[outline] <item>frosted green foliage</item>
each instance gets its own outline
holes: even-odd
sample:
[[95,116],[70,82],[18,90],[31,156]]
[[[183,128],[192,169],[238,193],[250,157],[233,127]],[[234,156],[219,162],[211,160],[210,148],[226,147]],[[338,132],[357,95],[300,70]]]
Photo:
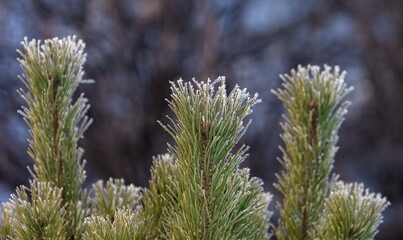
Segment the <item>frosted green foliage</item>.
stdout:
[[145,223],[144,227],[148,234],[145,238],[150,240],[159,239],[163,239],[164,233],[162,213],[169,214],[169,205],[176,205],[177,194],[173,185],[179,183],[177,163],[175,165],[174,159],[168,154],[156,156],[153,160],[153,165],[151,171],[151,179],[149,182],[149,189],[144,189],[142,200],[143,209],[142,214],[142,218]]
[[251,98],[245,89],[240,89],[237,85],[230,93],[226,92],[225,78],[221,77],[212,83],[210,81],[200,83],[195,80],[185,83],[181,80],[171,84],[172,94],[172,100],[168,101],[170,107],[176,116],[176,120],[171,120],[171,125],[163,126],[172,136],[175,142],[175,146],[169,146],[169,152],[176,161],[180,182],[173,182],[174,195],[170,198],[176,199],[175,204],[170,200],[169,210],[164,215],[164,228],[167,239],[204,239],[208,240],[225,239],[267,239],[267,221],[269,215],[266,208],[270,198],[262,192],[260,182],[253,178],[251,179],[245,174],[238,172],[239,165],[246,157],[247,148],[243,146],[236,150],[235,146],[246,130],[248,124],[244,125],[243,119],[252,112],[251,107],[258,102],[257,94]]
[[[62,189],[55,187],[50,182],[41,182],[31,181],[29,190],[23,186],[17,188],[16,195],[11,195],[11,204],[13,212],[12,225],[13,233],[10,239],[27,240],[37,239],[58,240],[62,240],[66,239],[65,232],[66,223],[65,225],[66,210],[62,200]],[[30,196],[26,193],[30,191]]]
[[[232,219],[232,232],[229,232],[226,224],[211,224],[211,231],[216,234],[214,239],[268,239],[269,235],[267,234],[268,224],[271,216],[270,212],[263,210],[267,209],[272,197],[270,194],[263,192],[263,182],[258,178],[254,177],[250,178],[249,169],[245,168],[244,169],[240,169],[231,175],[226,187],[222,189],[224,192],[220,194],[219,189],[216,193],[216,198],[214,202],[212,202],[213,212],[218,213],[211,220],[218,223],[227,223],[229,224]],[[231,218],[234,211],[238,214],[237,218]],[[223,238],[219,238],[219,233],[226,233]],[[235,209],[232,209],[231,205],[235,205]]]
[[13,206],[11,203],[7,202],[2,204],[1,222],[0,239],[6,239],[7,236],[12,237],[14,236],[13,221],[14,214],[13,210]]
[[144,233],[139,230],[142,223],[139,217],[139,213],[130,209],[121,209],[116,211],[112,221],[110,218],[102,216],[93,216],[86,219],[86,225],[87,227],[85,232],[83,235],[83,240],[142,240],[146,239]]
[[[83,151],[77,144],[92,121],[86,117],[89,106],[83,94],[73,101],[73,95],[79,84],[89,81],[83,79],[83,65],[85,61],[84,43],[74,37],[56,38],[42,42],[34,40],[22,42],[23,48],[19,61],[24,72],[20,77],[26,88],[18,90],[27,105],[19,111],[28,125],[30,136],[28,153],[34,162],[30,187],[19,187],[8,203],[3,204],[0,231],[0,239],[25,240],[186,240],[263,240],[271,238],[268,232],[271,213],[267,210],[272,196],[264,192],[262,180],[250,176],[249,169],[239,167],[246,157],[247,147],[237,145],[251,121],[245,124],[244,119],[252,112],[251,107],[260,101],[256,93],[252,98],[247,91],[236,86],[227,94],[224,77],[220,77],[213,82],[184,82],[180,80],[171,84],[172,98],[168,103],[175,116],[169,125],[162,125],[165,130],[172,135],[175,144],[167,146],[169,154],[154,157],[149,189],[139,189],[132,184],[125,185],[123,179],[110,179],[106,182],[98,181],[93,186],[94,197],[90,198],[82,187],[85,177]],[[329,178],[337,148],[337,132],[343,120],[348,103],[342,100],[350,90],[344,83],[345,73],[327,66],[322,70],[316,66],[309,66],[282,76],[284,88],[273,92],[285,105],[287,112],[281,125],[284,131],[281,136],[285,143],[281,163],[285,169],[278,177],[277,189],[285,196],[283,202],[278,204],[280,218],[275,233],[279,240],[314,240],[373,239],[382,220],[381,212],[390,204],[379,195],[369,193],[361,184],[345,184]]]
[[374,239],[374,236],[377,234],[379,225],[382,221],[382,212],[389,204],[386,199],[381,197],[380,194],[369,193],[369,190],[364,188],[362,184],[353,183],[349,184],[339,181],[332,189],[330,194],[325,204],[323,220],[318,229],[318,236],[314,239],[327,240],[348,240],[352,239],[357,240],[365,240]]
[[80,161],[83,152],[77,145],[77,141],[83,137],[83,133],[91,122],[85,115],[89,107],[86,98],[82,95],[72,104],[72,96],[77,87],[82,81],[83,70],[81,70],[87,56],[83,52],[85,44],[80,40],[76,41],[75,36],[62,39],[55,38],[50,40],[46,40],[44,44],[35,40],[22,42],[25,52],[19,52],[23,58],[19,60],[24,72],[21,79],[29,92],[19,89],[20,94],[27,104],[29,108],[23,107],[21,113],[29,126],[32,139],[29,142],[29,154],[35,162],[33,175],[37,180],[42,181],[54,182],[56,186],[63,187],[64,195],[68,200],[76,199],[84,177],[83,165]]
[[29,154],[34,161],[32,175],[38,182],[49,182],[62,189],[62,202],[66,203],[68,227],[68,236],[80,240],[83,220],[87,213],[85,209],[86,195],[81,189],[85,176],[83,168],[84,164],[81,160],[83,150],[78,147],[77,143],[91,122],[85,115],[89,107],[87,100],[82,93],[73,103],[72,97],[78,85],[82,82],[83,71],[82,67],[87,56],[83,52],[85,44],[80,40],[77,41],[74,36],[61,39],[56,38],[45,40],[44,44],[35,40],[22,42],[24,50],[20,54],[22,58],[18,59],[24,72],[20,77],[28,91],[19,89],[20,96],[27,102],[27,107],[22,107],[21,113],[30,128]]
[[93,199],[94,211],[94,215],[104,216],[108,218],[113,222],[115,213],[118,209],[129,209],[134,210],[138,205],[139,201],[141,197],[140,192],[140,188],[136,187],[132,184],[126,186],[123,179],[114,179],[110,178],[105,184],[103,180],[100,180],[93,185],[93,191],[96,197]]
[[323,211],[325,198],[329,191],[329,176],[337,149],[336,143],[338,139],[337,132],[343,120],[349,103],[342,100],[351,89],[346,87],[344,80],[345,72],[340,72],[339,67],[331,68],[326,65],[323,71],[317,66],[299,67],[297,71],[292,70],[290,75],[282,75],[283,88],[273,92],[283,103],[288,112],[284,117],[284,121],[281,125],[284,132],[281,136],[285,144],[285,149],[280,147],[284,157],[279,160],[284,168],[283,172],[277,176],[279,183],[274,185],[284,196],[283,205],[277,204],[280,211],[280,218],[276,233],[278,239],[299,240],[312,239],[311,234]]

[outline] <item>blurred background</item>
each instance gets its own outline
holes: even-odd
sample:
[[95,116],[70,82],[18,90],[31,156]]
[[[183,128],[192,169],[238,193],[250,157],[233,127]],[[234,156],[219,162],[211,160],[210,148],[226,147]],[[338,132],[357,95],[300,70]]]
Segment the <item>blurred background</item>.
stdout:
[[166,121],[165,115],[171,114],[164,99],[170,97],[169,81],[181,77],[187,81],[194,77],[200,80],[225,75],[231,88],[236,83],[253,93],[258,92],[263,102],[254,108],[251,127],[242,141],[250,146],[250,155],[244,166],[251,168],[251,173],[264,179],[266,190],[271,191],[279,201],[278,192],[271,186],[276,180],[273,174],[281,169],[275,158],[280,154],[277,146],[281,144],[279,122],[284,109],[278,100],[270,93],[270,89],[280,87],[279,74],[288,72],[299,64],[338,65],[348,73],[345,81],[356,89],[347,98],[353,103],[340,132],[340,149],[336,157],[335,170],[343,180],[364,182],[371,191],[380,192],[393,203],[386,211],[377,239],[403,239],[403,128],[403,1],[397,0],[304,0],[222,0],[218,1],[174,0],[74,0],[61,1],[47,0],[0,0],[0,183],[1,201],[6,201],[16,185],[28,183],[29,174],[26,167],[33,165],[26,152],[28,133],[26,124],[16,112],[24,103],[15,91],[23,86],[16,76],[22,72],[16,60],[22,37],[41,39],[74,34],[86,41],[88,57],[85,67],[86,77],[96,80],[95,84],[81,86],[78,92],[85,92],[91,103],[90,115],[95,121],[80,144],[85,148],[87,163],[87,186],[99,178],[122,177],[128,182],[147,187],[152,156],[166,152],[166,143],[172,140],[157,123],[157,119]]

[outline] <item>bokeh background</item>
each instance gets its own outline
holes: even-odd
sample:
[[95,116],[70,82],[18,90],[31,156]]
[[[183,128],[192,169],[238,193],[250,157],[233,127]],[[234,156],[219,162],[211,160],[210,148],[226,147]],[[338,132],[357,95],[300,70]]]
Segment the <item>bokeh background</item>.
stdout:
[[225,75],[230,86],[237,84],[261,95],[262,103],[254,107],[253,123],[242,141],[251,146],[250,156],[244,165],[250,168],[253,175],[261,177],[265,183],[265,188],[279,199],[278,192],[271,186],[275,180],[274,173],[281,169],[275,158],[280,155],[277,146],[281,144],[279,122],[284,110],[279,101],[270,93],[270,89],[280,87],[279,74],[288,72],[299,64],[338,65],[348,72],[346,81],[356,89],[347,98],[353,103],[340,132],[340,149],[336,158],[335,170],[344,180],[364,182],[372,191],[381,192],[393,203],[385,212],[378,239],[403,239],[403,107],[403,0],[223,0],[215,1],[179,0],[0,0],[0,200],[5,201],[16,185],[27,183],[29,176],[26,166],[33,164],[26,153],[28,133],[26,124],[16,112],[24,103],[15,91],[23,86],[16,76],[22,72],[16,60],[22,37],[41,39],[75,34],[87,43],[88,60],[85,66],[86,77],[96,80],[96,84],[80,86],[79,92],[85,92],[92,105],[89,115],[95,120],[81,143],[86,150],[88,186],[98,178],[121,177],[140,186],[147,186],[152,156],[166,152],[166,143],[172,141],[157,123],[170,113],[164,100],[170,94],[169,81],[181,77],[187,81],[194,77],[200,80]]

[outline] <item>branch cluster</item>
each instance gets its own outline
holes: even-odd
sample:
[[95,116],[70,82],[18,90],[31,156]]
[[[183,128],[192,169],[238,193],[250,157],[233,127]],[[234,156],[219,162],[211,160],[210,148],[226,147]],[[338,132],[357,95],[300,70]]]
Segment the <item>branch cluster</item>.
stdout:
[[[259,99],[257,93],[251,97],[247,91],[236,86],[228,93],[224,77],[205,82],[179,80],[171,83],[172,94],[168,104],[175,116],[168,125],[160,124],[173,138],[175,143],[168,146],[168,154],[154,157],[149,188],[138,188],[132,184],[126,185],[123,179],[110,179],[105,182],[101,180],[95,183],[89,193],[82,187],[85,177],[83,151],[77,144],[92,121],[86,116],[89,106],[83,94],[73,101],[73,95],[79,84],[89,81],[83,79],[83,65],[85,61],[84,43],[74,37],[56,38],[43,42],[25,40],[19,61],[24,71],[21,78],[27,90],[20,89],[19,93],[27,105],[20,112],[30,129],[29,153],[34,163],[30,185],[18,187],[8,203],[3,204],[0,239],[121,240],[189,239],[208,240],[269,239],[269,221],[272,213],[267,210],[272,196],[264,191],[262,180],[250,176],[249,169],[239,167],[247,156],[248,147],[237,145],[251,121],[244,122]],[[285,105],[287,112],[281,125],[284,131],[281,136],[285,143],[280,161],[285,170],[278,176],[277,188],[284,196],[283,204],[277,204],[280,211],[280,221],[274,232],[278,239],[306,240],[311,239],[373,239],[382,220],[381,212],[390,204],[378,194],[369,193],[361,184],[347,184],[329,176],[337,149],[337,132],[344,118],[348,103],[342,100],[350,90],[344,82],[344,74],[337,68],[309,66],[282,76],[283,88],[273,92]]]

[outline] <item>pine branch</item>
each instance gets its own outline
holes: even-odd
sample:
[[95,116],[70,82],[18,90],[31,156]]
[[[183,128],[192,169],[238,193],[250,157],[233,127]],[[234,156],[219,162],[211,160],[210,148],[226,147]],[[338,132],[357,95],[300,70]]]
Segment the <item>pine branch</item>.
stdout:
[[153,165],[151,171],[151,179],[149,182],[149,189],[144,189],[142,201],[143,208],[141,213],[141,217],[144,221],[143,231],[148,233],[145,240],[163,239],[166,234],[164,230],[164,219],[163,214],[169,215],[170,211],[169,206],[176,205],[178,196],[174,186],[180,181],[177,165],[172,157],[168,154],[156,156],[153,160]]
[[134,211],[130,209],[118,209],[115,213],[112,221],[109,217],[99,216],[93,216],[86,219],[86,223],[87,229],[83,235],[83,240],[144,240],[146,236],[138,229],[142,225],[142,221],[139,217],[139,212],[136,210]]
[[[175,195],[170,197],[178,199],[175,203],[169,206],[169,213],[164,214],[166,237],[170,239],[267,239],[267,205],[270,198],[262,192],[261,186],[247,176],[242,177],[243,187],[239,187],[238,169],[240,164],[246,157],[247,148],[243,146],[233,154],[233,149],[246,130],[247,126],[243,124],[243,119],[252,112],[251,107],[258,102],[257,95],[251,98],[245,89],[242,90],[237,86],[227,95],[224,77],[220,77],[214,82],[200,83],[196,81],[184,83],[181,79],[176,83],[172,83],[172,100],[168,101],[170,107],[176,116],[176,120],[171,120],[172,125],[163,126],[174,138],[176,146],[169,146],[169,152],[173,156],[178,167],[179,177],[181,181],[173,183]],[[216,83],[220,83],[219,87],[215,89]],[[251,189],[247,190],[251,185],[256,188]]]
[[336,143],[338,139],[337,132],[343,120],[349,103],[341,101],[351,89],[346,87],[344,80],[345,73],[340,71],[338,67],[332,69],[326,65],[322,72],[318,66],[310,66],[306,68],[299,66],[297,71],[292,70],[291,75],[281,75],[284,90],[280,89],[273,92],[283,103],[287,110],[287,114],[284,118],[285,122],[281,124],[284,132],[281,136],[285,144],[285,149],[281,148],[284,158],[279,159],[285,170],[278,176],[278,184],[274,185],[282,194],[284,198],[282,206],[278,204],[280,212],[280,218],[276,233],[277,239],[291,239],[300,240],[313,239],[310,235],[318,221],[322,213],[325,199],[329,191],[329,176],[337,149]]
[[96,216],[103,216],[113,222],[115,214],[119,209],[129,209],[134,211],[138,205],[141,198],[140,188],[136,187],[132,184],[126,186],[123,179],[114,179],[110,178],[105,184],[103,180],[100,180],[93,184],[93,191],[95,195],[92,205],[94,206],[93,213]]
[[81,188],[85,177],[84,164],[81,160],[83,150],[76,144],[92,121],[85,116],[89,106],[85,97],[82,93],[76,101],[72,102],[73,94],[80,83],[85,82],[82,78],[84,73],[82,67],[87,56],[83,52],[85,44],[80,40],[76,40],[75,36],[61,39],[56,38],[47,40],[42,45],[40,41],[33,40],[29,42],[25,39],[22,43],[24,51],[18,51],[22,58],[18,59],[24,72],[20,77],[28,91],[19,90],[20,95],[27,102],[27,107],[22,107],[22,111],[19,111],[30,128],[29,154],[34,161],[34,166],[31,174],[37,182],[50,182],[62,190],[62,203],[67,205],[68,239],[80,239],[84,218],[87,213],[83,205],[86,201],[86,194]]
[[0,239],[5,240],[10,238],[15,237],[15,232],[13,228],[14,217],[14,213],[13,206],[10,202],[5,202],[7,203],[2,203],[1,223],[0,238]]
[[358,183],[349,184],[339,181],[332,189],[330,194],[326,201],[322,223],[319,225],[315,239],[326,240],[348,240],[352,239],[357,240],[363,240],[374,239],[374,236],[377,234],[379,225],[382,221],[382,212],[390,203],[379,194],[370,193],[368,189],[364,189],[363,184],[356,184]]
[[[23,186],[17,188],[17,195],[11,195],[11,204],[13,213],[12,221],[13,233],[7,237],[20,240],[33,240],[31,239],[43,240],[47,239],[62,240],[66,240],[66,229],[67,225],[65,219],[67,216],[65,205],[63,205],[62,193],[62,189],[55,187],[50,183],[42,182],[36,182],[35,180],[30,182],[30,189]],[[29,197],[26,191],[31,193]]]

